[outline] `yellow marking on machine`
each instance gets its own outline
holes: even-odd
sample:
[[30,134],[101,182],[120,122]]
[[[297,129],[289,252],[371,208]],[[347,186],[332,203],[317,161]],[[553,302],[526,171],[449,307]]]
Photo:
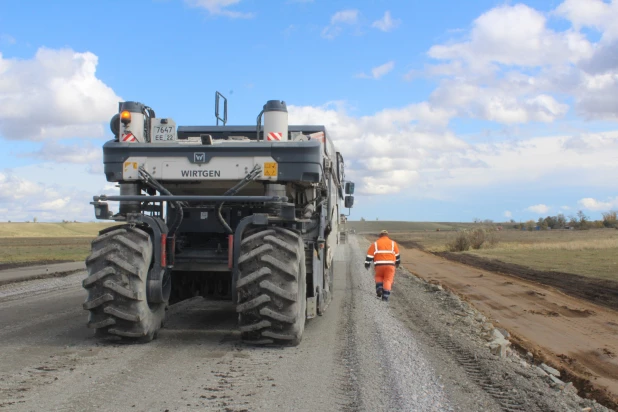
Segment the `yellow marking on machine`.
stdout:
[[264,165],[264,176],[267,177],[276,177],[278,174],[278,164],[275,162],[265,162]]
[[124,163],[124,170],[125,172],[132,168],[133,170],[137,170],[138,166],[138,163],[136,162],[131,162],[129,161]]

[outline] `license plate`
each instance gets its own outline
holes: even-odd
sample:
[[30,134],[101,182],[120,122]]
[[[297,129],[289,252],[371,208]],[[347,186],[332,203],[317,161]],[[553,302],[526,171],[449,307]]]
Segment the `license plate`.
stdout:
[[160,119],[154,118],[156,119],[152,119],[151,128],[151,143],[164,143],[175,142],[177,139],[176,126],[174,122],[170,119],[166,119],[166,123],[162,123]]

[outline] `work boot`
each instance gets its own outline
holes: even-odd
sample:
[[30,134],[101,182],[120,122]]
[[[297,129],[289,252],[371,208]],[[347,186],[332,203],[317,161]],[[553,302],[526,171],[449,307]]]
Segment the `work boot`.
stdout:
[[383,296],[383,283],[376,283],[376,294],[378,298],[379,298]]
[[391,292],[392,291],[384,290],[383,289],[382,297],[382,301],[383,301],[387,302],[389,299]]

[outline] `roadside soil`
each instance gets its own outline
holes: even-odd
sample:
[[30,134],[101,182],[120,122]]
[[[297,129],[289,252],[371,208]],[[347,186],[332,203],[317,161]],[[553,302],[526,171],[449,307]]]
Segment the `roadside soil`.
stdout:
[[0,270],[5,270],[26,267],[44,265],[63,263],[68,263],[73,261],[71,260],[36,260],[38,261],[20,262],[0,263]]
[[[511,335],[511,341],[525,351],[530,351],[537,360],[542,360],[558,369],[574,383],[582,395],[596,399],[615,409],[618,405],[618,312],[588,301],[564,294],[559,289],[570,289],[575,295],[602,300],[604,304],[611,302],[612,293],[605,293],[591,278],[584,278],[587,283],[579,282],[572,275],[564,274],[541,277],[541,282],[550,279],[555,288],[525,279],[537,279],[533,271],[523,271],[506,275],[448,260],[442,257],[416,249],[408,249],[404,245],[401,249],[402,265],[416,276],[451,290],[484,314],[497,326],[505,328]],[[482,264],[486,268],[494,269],[493,264]],[[516,266],[510,264],[510,270],[515,272]]]
[[[478,256],[461,253],[446,252],[430,252],[435,255],[453,261],[496,273],[500,273],[551,286],[569,295],[586,300],[592,303],[604,306],[618,311],[618,282],[612,280],[593,278],[565,272],[536,270],[522,265],[508,263],[495,259],[488,259]],[[399,243],[405,247],[425,250],[420,243],[412,241],[403,241]]]

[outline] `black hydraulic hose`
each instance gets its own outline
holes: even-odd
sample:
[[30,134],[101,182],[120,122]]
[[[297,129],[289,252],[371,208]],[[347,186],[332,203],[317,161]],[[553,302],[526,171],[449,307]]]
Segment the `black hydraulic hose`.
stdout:
[[[139,172],[140,176],[145,183],[156,190],[158,190],[161,194],[169,196],[173,196],[173,194],[169,191],[162,185],[140,165]],[[178,202],[183,206],[187,205],[182,202]]]
[[[252,170],[237,184],[225,192],[223,196],[232,196],[239,192],[245,186],[257,178],[261,171],[260,166],[256,164]],[[217,211],[217,216],[218,220],[226,230],[229,234],[233,234],[233,230],[231,228],[223,218],[222,213],[221,213],[224,202],[220,202],[218,206]]]
[[154,118],[156,117],[155,113],[153,109],[147,106],[146,108],[145,106],[145,110],[150,118]]
[[258,177],[261,171],[261,167],[256,164],[254,167],[241,181],[231,188],[227,190],[224,194],[224,196],[232,196],[239,192],[241,189],[254,180]]
[[[179,197],[174,195],[164,187],[140,165],[139,172],[140,176],[144,183],[158,191],[164,196],[155,197],[153,200],[168,200],[175,211],[175,216],[169,229],[168,236],[172,237],[180,226],[183,219],[183,202],[176,199],[165,199],[165,196],[174,197]],[[252,170],[238,183],[234,186],[226,191],[223,196],[233,196],[249,183],[257,178],[261,172],[261,167],[256,164]],[[217,212],[217,218],[229,235],[234,233],[223,217],[221,212],[225,201],[218,203]],[[272,197],[254,197],[250,196],[248,201],[266,200],[276,200]],[[195,196],[197,201],[204,200],[209,196]],[[191,196],[184,196],[184,198],[191,198]]]
[[[182,202],[178,201],[170,201],[170,203],[175,212],[173,220],[169,227],[168,236],[173,237],[180,226],[182,222],[183,218],[183,213]],[[164,195],[173,196],[171,192],[170,192],[162,185],[151,175],[145,170],[143,166],[140,166],[139,171],[140,176],[145,183],[159,192]],[[152,111],[152,116],[154,116],[154,111],[149,108],[146,109]]]
[[260,142],[260,138],[262,115],[264,112],[264,110],[262,110],[257,117],[256,140]]
[[144,135],[146,137],[146,141],[149,142],[152,140],[150,134],[150,129],[152,120],[155,116],[155,113],[153,109],[147,106],[145,106],[143,112],[142,112],[145,116]]
[[224,228],[229,235],[233,234],[234,233],[230,226],[227,223],[223,217],[221,212],[224,203],[222,202],[221,202],[218,207],[217,212],[217,216],[218,220]]
[[183,218],[183,209],[180,203],[181,202],[173,202],[174,204],[175,214],[175,218],[173,224],[170,226],[168,234],[169,237],[173,237],[180,226],[182,222]]

